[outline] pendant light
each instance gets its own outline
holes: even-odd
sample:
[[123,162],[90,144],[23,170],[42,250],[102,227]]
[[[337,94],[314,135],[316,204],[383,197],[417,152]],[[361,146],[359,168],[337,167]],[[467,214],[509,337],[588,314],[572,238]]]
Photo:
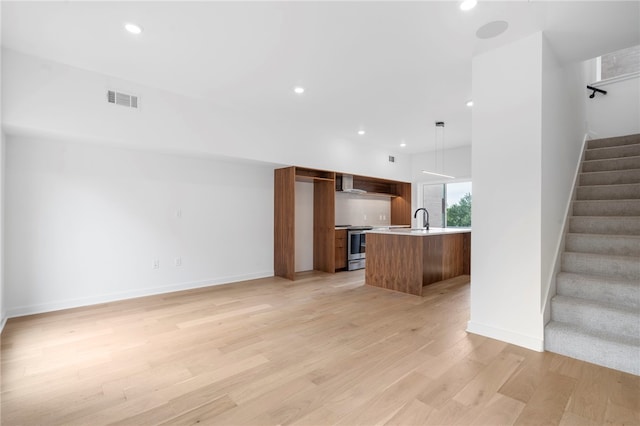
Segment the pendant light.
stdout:
[[444,158],[445,154],[444,141],[444,133],[445,123],[442,121],[438,121],[435,123],[434,162],[434,166],[431,171],[427,170],[422,170],[422,173],[445,178],[452,179],[455,177],[445,174],[444,173]]

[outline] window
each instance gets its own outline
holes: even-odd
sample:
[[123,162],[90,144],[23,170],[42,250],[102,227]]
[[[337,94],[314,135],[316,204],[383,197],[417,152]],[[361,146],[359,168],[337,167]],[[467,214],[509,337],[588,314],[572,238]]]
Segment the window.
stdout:
[[604,55],[598,58],[598,68],[597,70],[598,76],[597,80],[605,80],[629,74],[640,72],[640,45],[639,45],[624,49]]
[[423,187],[423,207],[426,208],[429,213],[429,218],[430,226],[435,227],[444,227],[445,221],[444,222],[445,214],[445,185],[441,184],[425,184]]
[[427,184],[423,185],[423,206],[430,212],[430,224],[434,227],[471,227],[471,216],[472,186],[471,182],[456,182],[458,183],[438,184]]

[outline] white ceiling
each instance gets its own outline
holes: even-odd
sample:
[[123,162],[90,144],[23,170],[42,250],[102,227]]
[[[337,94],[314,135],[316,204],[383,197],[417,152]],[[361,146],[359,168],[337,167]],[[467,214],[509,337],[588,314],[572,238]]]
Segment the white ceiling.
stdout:
[[[2,45],[11,49],[193,97],[204,98],[223,106],[265,117],[338,138],[356,139],[402,153],[399,143],[404,140],[408,154],[432,149],[436,120],[446,121],[446,148],[471,144],[471,109],[464,105],[471,96],[471,62],[474,55],[543,29],[557,54],[564,62],[581,60],[640,43],[640,1],[615,2],[481,1],[473,11],[461,12],[456,1],[428,2],[149,2],[2,2]],[[480,40],[474,34],[479,27],[494,20],[507,20],[510,28],[496,39]],[[123,22],[136,22],[145,30],[137,37],[123,31]],[[303,96],[295,95],[292,90],[297,84],[307,88]],[[359,127],[368,131],[363,137],[355,135]]]

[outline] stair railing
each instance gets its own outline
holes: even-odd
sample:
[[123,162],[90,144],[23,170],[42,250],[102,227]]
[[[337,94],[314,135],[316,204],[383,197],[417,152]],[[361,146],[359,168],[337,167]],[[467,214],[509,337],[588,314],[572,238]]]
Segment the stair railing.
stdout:
[[588,97],[592,99],[595,97],[596,93],[596,92],[605,95],[607,94],[607,91],[601,89],[588,85],[587,84],[586,88],[593,91],[590,96]]

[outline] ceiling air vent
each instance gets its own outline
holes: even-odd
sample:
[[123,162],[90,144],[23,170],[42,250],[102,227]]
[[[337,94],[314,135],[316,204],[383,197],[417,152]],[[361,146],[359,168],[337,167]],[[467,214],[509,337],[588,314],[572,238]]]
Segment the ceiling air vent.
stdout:
[[109,90],[107,96],[108,102],[111,103],[137,109],[138,107],[138,97],[136,96],[127,94],[120,92]]
[[396,162],[395,161],[395,157],[390,155],[388,157],[388,161],[392,163]]

